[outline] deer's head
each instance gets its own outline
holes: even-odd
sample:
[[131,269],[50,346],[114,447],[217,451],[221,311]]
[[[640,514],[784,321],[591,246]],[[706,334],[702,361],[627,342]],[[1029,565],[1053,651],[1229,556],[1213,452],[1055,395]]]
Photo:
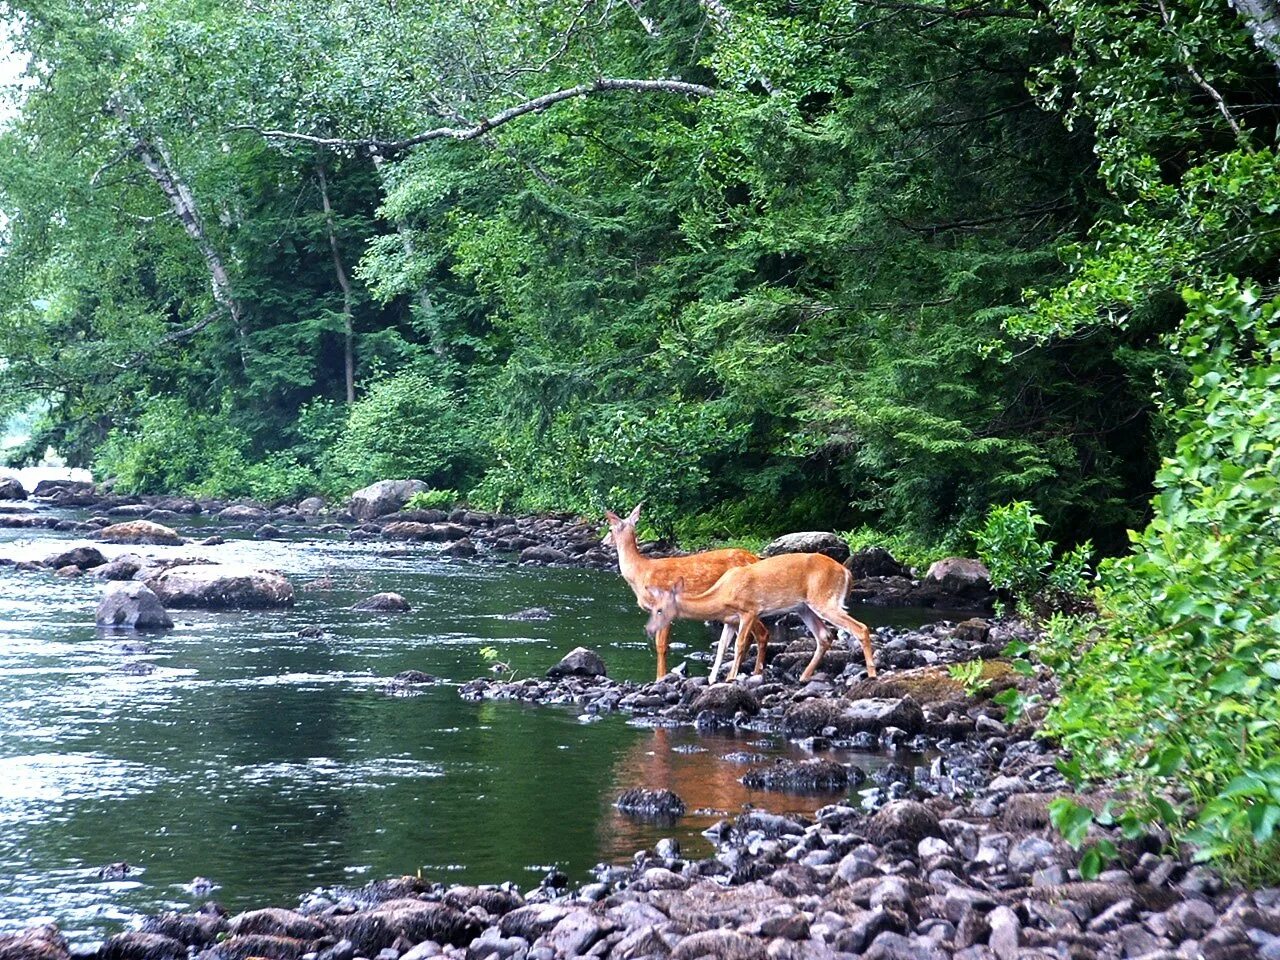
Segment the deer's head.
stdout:
[[605,515],[609,529],[603,540],[603,545],[618,547],[620,537],[627,535],[634,539],[636,526],[638,521],[642,504],[637,504],[626,518],[621,518],[611,510],[606,510]]
[[650,615],[645,628],[647,633],[651,638],[678,618],[680,600],[684,592],[685,585],[683,579],[679,579],[670,590],[652,586],[648,588],[647,593]]

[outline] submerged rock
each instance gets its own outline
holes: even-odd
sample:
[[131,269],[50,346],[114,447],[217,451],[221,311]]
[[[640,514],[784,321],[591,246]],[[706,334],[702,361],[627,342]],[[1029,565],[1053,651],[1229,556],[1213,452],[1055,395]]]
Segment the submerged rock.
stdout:
[[409,612],[411,608],[409,603],[402,595],[392,592],[383,592],[371,596],[353,605],[351,609],[360,611],[383,612]]
[[615,807],[621,811],[636,816],[647,818],[677,818],[683,816],[686,810],[686,806],[683,800],[671,790],[657,789],[633,788],[620,795],[615,802]]
[[779,760],[772,765],[751,770],[740,780],[744,785],[754,789],[758,789],[799,793],[806,792],[839,791],[862,782],[865,776],[861,771],[830,760],[816,758],[803,761]]
[[186,541],[172,528],[147,520],[134,520],[108,526],[98,530],[94,537],[105,542],[127,544],[180,545]]
[[532,607],[509,614],[504,616],[503,619],[519,621],[542,621],[551,619],[553,615],[549,609],[542,607]]
[[168,629],[173,627],[173,623],[155,592],[141,582],[128,581],[111,584],[99,603],[96,612],[96,623],[101,626],[130,628],[140,630]]
[[603,677],[607,675],[606,665],[601,657],[595,652],[584,647],[578,647],[565,656],[562,660],[547,671],[547,678],[556,679],[569,676],[590,677]]
[[164,606],[178,608],[271,608],[293,605],[294,589],[289,580],[279,573],[230,564],[196,564],[188,563],[165,569],[146,581]]

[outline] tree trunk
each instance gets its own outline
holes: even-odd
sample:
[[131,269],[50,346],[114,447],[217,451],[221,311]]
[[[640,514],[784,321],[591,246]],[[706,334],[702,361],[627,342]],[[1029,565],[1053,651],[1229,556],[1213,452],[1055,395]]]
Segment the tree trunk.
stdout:
[[317,165],[317,174],[330,247],[336,276],[343,293],[344,339],[344,364],[346,399],[348,405],[355,402],[354,377],[353,295],[351,286],[341,258],[335,227],[335,222],[327,188],[327,181],[323,163]]
[[242,367],[247,373],[247,353],[243,309],[235,294],[230,275],[219,252],[208,236],[192,191],[179,174],[167,147],[159,136],[146,136],[133,124],[130,115],[122,104],[117,103],[114,110],[129,135],[131,149],[163,193],[186,233],[195,244],[205,262],[210,275],[214,301],[229,314],[236,334]]
[[1231,0],[1232,4],[1238,12],[1247,22],[1255,42],[1276,64],[1280,66],[1280,4],[1273,0]]

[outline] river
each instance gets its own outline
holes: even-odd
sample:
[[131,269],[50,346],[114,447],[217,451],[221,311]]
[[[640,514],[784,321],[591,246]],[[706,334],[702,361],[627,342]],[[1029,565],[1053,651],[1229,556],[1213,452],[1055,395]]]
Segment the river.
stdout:
[[[128,646],[138,638],[96,630],[92,611],[104,585],[91,576],[74,581],[0,565],[0,932],[54,919],[74,941],[85,942],[126,927],[139,915],[204,901],[187,887],[197,875],[218,885],[213,896],[230,909],[295,902],[309,890],[407,873],[452,883],[514,881],[528,889],[554,866],[581,882],[598,861],[620,862],[663,836],[675,836],[691,854],[710,849],[700,831],[748,803],[780,812],[809,810],[831,799],[750,792],[737,781],[746,768],[728,754],[801,755],[801,747],[762,735],[716,736],[630,725],[624,717],[586,718],[571,710],[461,701],[455,686],[489,669],[480,649],[493,646],[519,677],[541,673],[572,647],[585,644],[602,653],[614,678],[650,679],[654,659],[631,594],[618,576],[593,571],[442,561],[427,547],[398,552],[381,543],[351,543],[341,537],[259,541],[229,535],[221,547],[132,548],[144,554],[243,562],[280,569],[298,586],[298,603],[287,612],[174,612],[176,629],[146,638],[145,653]],[[634,822],[612,809],[617,794],[631,786],[671,787],[694,811],[672,828]],[[0,529],[0,558],[42,559],[75,538],[50,531]],[[409,698],[383,692],[385,680],[405,669],[424,670],[446,681]],[[414,607],[409,614],[369,614],[348,609],[356,600],[386,589],[402,593]],[[672,662],[712,647],[706,628],[686,622],[676,632]],[[864,611],[871,624],[920,624],[932,611]],[[510,620],[508,614],[538,605],[554,612],[546,621]],[[99,879],[99,868],[121,860],[133,868],[124,880]],[[869,770],[892,758],[859,753],[842,757]],[[299,629],[317,624],[327,631],[321,638],[302,638]],[[155,667],[145,676],[124,671],[138,662]],[[202,534],[194,521],[179,525],[185,534]]]

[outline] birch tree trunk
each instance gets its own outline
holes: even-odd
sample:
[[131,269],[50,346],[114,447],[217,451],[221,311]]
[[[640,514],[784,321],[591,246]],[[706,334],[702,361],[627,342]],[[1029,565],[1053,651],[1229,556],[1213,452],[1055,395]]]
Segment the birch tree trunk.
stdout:
[[335,221],[327,187],[327,181],[323,163],[317,165],[317,176],[335,273],[343,295],[344,335],[344,365],[346,400],[349,405],[355,402],[354,379],[353,292],[340,253],[335,226]]

